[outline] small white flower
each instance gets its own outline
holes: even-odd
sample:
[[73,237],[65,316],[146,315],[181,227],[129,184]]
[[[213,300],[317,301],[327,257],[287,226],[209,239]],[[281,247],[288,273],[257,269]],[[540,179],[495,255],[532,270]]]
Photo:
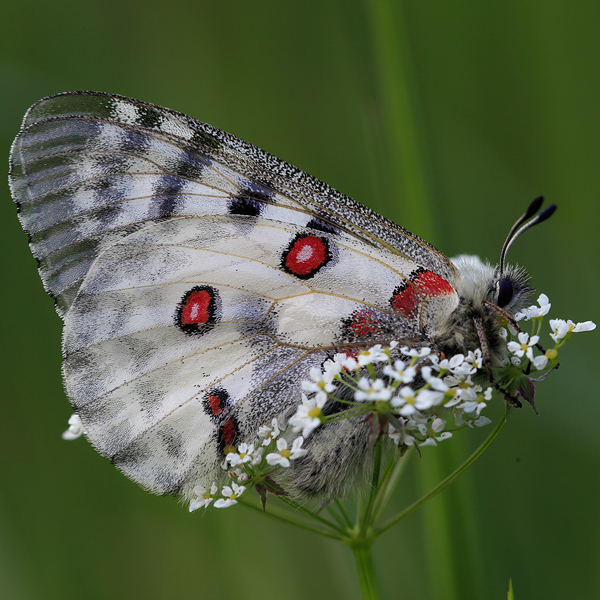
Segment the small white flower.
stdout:
[[61,434],[62,439],[69,441],[76,439],[82,436],[84,432],[83,426],[80,418],[78,414],[73,414],[68,421],[69,428]]
[[358,389],[354,395],[355,400],[359,402],[364,401],[385,400],[389,400],[392,394],[391,390],[386,386],[382,379],[373,380],[362,377],[358,383]]
[[515,315],[516,320],[518,321],[523,319],[528,320],[539,317],[544,316],[550,311],[551,305],[548,298],[545,294],[541,294],[538,299],[539,306],[534,305],[527,308],[520,312]]
[[449,408],[454,406],[458,404],[463,400],[462,395],[463,390],[459,388],[452,388],[448,394],[449,400],[444,403],[444,407]]
[[[476,419],[474,415],[472,415],[465,413],[461,415],[455,415],[455,426],[459,427],[465,424],[469,427],[473,429],[473,426],[480,427],[490,424],[492,421],[484,416],[480,416]],[[463,417],[467,417],[464,420]]]
[[522,358],[525,354],[529,360],[533,360],[533,353],[532,349],[539,341],[539,336],[531,336],[531,339],[527,332],[519,332],[518,335],[519,343],[515,342],[509,342],[507,345],[509,351],[519,358]]
[[569,320],[568,322],[572,328],[573,333],[596,330],[596,325],[593,321],[580,322],[576,324]]
[[241,468],[239,468],[235,469],[229,470],[227,474],[230,479],[233,479],[237,481],[237,480],[242,476],[243,472]]
[[565,321],[561,319],[554,319],[549,321],[550,326],[553,331],[550,335],[554,342],[557,343],[564,338],[570,333],[575,333],[594,330],[596,328],[596,324],[592,321],[580,322],[576,324],[572,320]]
[[417,431],[420,424],[424,424],[426,425],[428,421],[428,417],[419,412],[415,410],[408,418],[402,419],[405,423],[405,428],[409,431]]
[[400,360],[396,360],[392,366],[386,365],[383,370],[383,374],[403,383],[407,384],[412,382],[416,375],[416,368],[408,366],[409,362],[404,362]]
[[294,460],[307,454],[307,450],[301,448],[304,438],[301,436],[294,440],[291,450],[288,449],[286,439],[280,438],[277,442],[278,453],[269,453],[266,458],[268,464],[272,466],[278,465],[285,468],[290,467],[290,460]]
[[327,360],[323,366],[324,376],[331,379],[331,381],[340,373],[342,369],[342,365],[339,361],[331,360]]
[[470,390],[472,393],[470,398],[463,403],[460,407],[464,412],[469,413],[475,412],[479,416],[482,410],[487,406],[487,402],[491,399],[493,391],[491,387],[488,387],[483,395],[475,393],[475,390]]
[[192,512],[202,507],[208,507],[213,500],[216,493],[217,493],[218,489],[214,481],[209,491],[201,485],[195,486],[193,490],[195,497],[190,502],[189,508],[189,512]]
[[502,327],[501,327],[498,333],[499,333],[499,337],[505,341],[507,341],[508,337],[508,333],[506,328]]
[[324,399],[313,398],[309,399],[302,393],[302,403],[298,408],[295,414],[289,419],[289,424],[293,426],[293,431],[296,432],[302,431],[302,436],[305,438],[317,427],[321,424],[322,409],[325,403]]
[[245,443],[241,443],[236,453],[228,453],[225,458],[232,467],[252,461],[252,454],[254,451],[254,446],[253,444],[249,446]]
[[262,456],[265,449],[265,448],[261,446],[256,449],[253,454],[252,457],[251,466],[255,466],[259,465],[262,460]]
[[460,367],[463,365],[465,359],[463,354],[457,354],[448,359],[448,364],[447,369],[451,371]]
[[450,388],[452,388],[460,386],[462,390],[462,388],[473,386],[471,378],[471,372],[460,371],[459,369],[455,369],[455,372],[451,375],[447,375],[443,378],[443,382]]
[[234,482],[229,486],[224,486],[221,493],[224,498],[216,500],[214,504],[214,508],[225,508],[233,505],[237,503],[237,498],[246,490],[245,486],[240,486]]
[[[390,438],[397,446],[402,445],[410,446],[414,445],[415,441],[414,437],[406,433],[406,429],[405,427],[399,432],[390,422],[388,430],[388,434]],[[399,421],[402,422],[402,420]]]
[[407,386],[400,389],[399,395],[392,398],[390,402],[393,408],[401,407],[399,415],[406,416],[412,415],[416,410],[415,406],[416,400],[416,396],[414,390]]
[[315,392],[318,399],[327,400],[327,394],[334,391],[336,386],[332,384],[334,375],[330,372],[324,374],[319,368],[313,367],[310,371],[311,382],[306,380],[302,381],[302,389],[308,392]]
[[533,366],[535,370],[542,370],[546,367],[548,362],[548,358],[544,355],[540,355],[536,357],[535,357],[533,361]]
[[360,367],[365,366],[374,362],[388,362],[388,357],[387,353],[383,350],[381,345],[377,344],[368,350],[364,350],[359,353],[357,360]]
[[414,406],[417,409],[421,411],[426,410],[436,405],[441,403],[444,398],[445,394],[442,392],[429,389],[423,389],[418,392]]
[[343,369],[350,372],[355,371],[359,368],[356,359],[343,353],[339,353],[334,356],[334,361],[339,363]]
[[[483,357],[481,349],[478,348],[474,351],[470,351],[465,359],[465,362],[470,363],[474,369],[481,369],[483,365]],[[473,374],[474,372],[470,373]]]
[[260,427],[258,433],[259,437],[264,438],[262,445],[266,446],[270,444],[272,440],[276,440],[279,436],[281,432],[280,431],[279,423],[277,418],[273,418],[270,427],[264,425]]
[[426,382],[430,385],[432,389],[436,390],[436,391],[445,393],[449,390],[449,386],[439,377],[431,376],[425,378]]
[[565,321],[561,319],[552,319],[548,322],[552,331],[550,335],[554,342],[557,343],[566,336],[570,329],[569,324]]
[[430,426],[428,427],[424,424],[419,424],[418,428],[422,436],[427,436],[426,440],[419,445],[421,446],[432,445],[433,447],[437,445],[436,441],[442,441],[453,436],[451,432],[442,432],[446,425],[446,421],[438,417],[434,419]]
[[428,347],[424,347],[420,349],[412,349],[405,346],[405,347],[400,348],[400,352],[408,356],[415,358],[423,358],[427,356],[431,353],[431,349]]

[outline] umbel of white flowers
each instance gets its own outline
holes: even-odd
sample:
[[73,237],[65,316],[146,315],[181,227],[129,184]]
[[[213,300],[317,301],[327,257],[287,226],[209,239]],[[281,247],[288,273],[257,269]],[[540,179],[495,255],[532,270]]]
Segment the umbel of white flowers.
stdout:
[[[222,467],[227,473],[228,484],[200,484],[194,487],[189,506],[190,512],[202,507],[226,508],[233,505],[254,486],[265,502],[267,492],[278,494],[286,493],[275,482],[276,472],[289,468],[293,461],[308,454],[302,445],[315,429],[333,421],[351,417],[376,415],[383,424],[382,433],[401,449],[411,446],[435,446],[453,435],[446,429],[449,419],[453,418],[455,430],[483,426],[492,422],[481,412],[488,406],[494,391],[490,385],[484,389],[478,382],[486,377],[480,349],[465,355],[459,354],[442,360],[428,348],[411,349],[392,342],[388,348],[376,345],[354,357],[341,353],[325,363],[322,369],[312,368],[309,380],[302,382],[302,400],[295,413],[286,424],[275,419],[260,428],[253,443],[242,443],[236,447],[229,447]],[[590,321],[575,323],[569,320],[553,319],[549,321],[554,347],[542,353],[538,350],[542,323],[551,306],[547,296],[541,293],[537,304],[516,315],[516,320],[532,321],[532,333],[513,330],[510,325],[500,332],[507,345],[507,357],[501,377],[504,387],[518,392],[533,405],[533,396],[527,396],[534,382],[542,380],[558,363],[558,351],[575,333],[594,330],[596,325]],[[79,417],[74,414],[69,420],[69,429],[63,433],[63,439],[74,440],[85,432]],[[325,416],[322,409],[330,398],[348,407],[343,411]],[[336,394],[342,387],[351,388],[353,400],[341,400]]]

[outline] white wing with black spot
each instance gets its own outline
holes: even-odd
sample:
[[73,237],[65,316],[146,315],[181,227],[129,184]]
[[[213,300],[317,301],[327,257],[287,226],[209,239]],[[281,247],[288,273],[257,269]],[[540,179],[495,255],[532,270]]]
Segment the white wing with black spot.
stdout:
[[92,444],[137,482],[157,493],[186,493],[198,483],[209,484],[218,477],[225,447],[253,438],[259,426],[294,410],[300,400],[300,381],[337,351],[354,352],[363,346],[402,340],[421,344],[457,303],[451,262],[429,244],[294,167],[228,134],[178,113],[118,96],[83,92],[46,98],[30,108],[11,154],[11,188],[43,280],[64,320],[64,374],[67,392]]

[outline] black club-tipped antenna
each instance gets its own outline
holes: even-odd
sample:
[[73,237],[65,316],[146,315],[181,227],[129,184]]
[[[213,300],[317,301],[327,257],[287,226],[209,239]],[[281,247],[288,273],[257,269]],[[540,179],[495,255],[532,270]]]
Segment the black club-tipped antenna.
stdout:
[[500,275],[504,270],[506,256],[509,249],[515,240],[524,232],[528,229],[548,219],[555,211],[557,207],[555,204],[550,205],[535,217],[528,221],[540,208],[544,200],[542,196],[535,199],[529,206],[527,210],[515,223],[509,232],[502,249],[500,261]]

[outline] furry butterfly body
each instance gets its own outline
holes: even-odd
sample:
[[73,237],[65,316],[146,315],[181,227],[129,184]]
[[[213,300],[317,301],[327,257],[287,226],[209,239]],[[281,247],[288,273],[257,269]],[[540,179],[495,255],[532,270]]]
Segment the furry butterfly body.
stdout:
[[[456,265],[428,243],[298,169],[226,133],[177,112],[116,95],[78,91],[42,99],[29,110],[11,152],[11,189],[45,286],[64,321],[63,352],[65,389],[92,445],[130,477],[154,493],[188,493],[198,483],[210,484],[219,474],[225,448],[253,437],[260,426],[293,413],[300,400],[300,382],[336,352],[352,353],[364,347],[396,340],[412,347],[430,346],[438,353],[466,352],[480,346],[477,318],[489,343],[490,360],[497,360],[498,313],[486,309],[486,303],[501,307],[509,317],[525,306],[529,290],[524,272],[514,269],[498,270],[466,258]],[[304,495],[340,496],[343,476],[356,472],[367,453],[368,427],[349,421],[315,432],[307,441],[309,456],[295,467],[296,488]]]

